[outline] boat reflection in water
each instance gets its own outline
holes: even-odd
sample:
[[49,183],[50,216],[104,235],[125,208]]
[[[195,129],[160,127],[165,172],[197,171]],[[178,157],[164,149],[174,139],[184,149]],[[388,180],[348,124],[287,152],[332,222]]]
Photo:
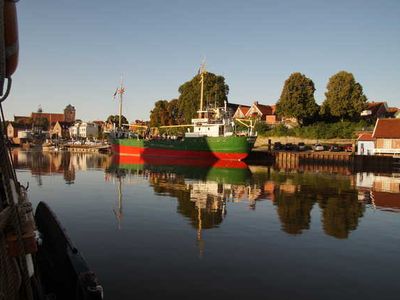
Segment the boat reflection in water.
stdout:
[[[121,156],[115,155],[112,164],[106,171],[121,185],[121,178],[126,178],[128,182],[134,182],[139,178],[145,178],[153,189],[156,195],[174,197],[178,200],[177,212],[187,218],[192,226],[197,229],[197,242],[201,257],[204,247],[204,242],[202,238],[202,230],[218,227],[222,222],[226,214],[226,201],[238,201],[255,198],[251,195],[257,194],[257,189],[247,184],[251,177],[251,173],[246,164],[240,161],[223,161],[219,160],[211,161],[185,159],[147,158],[135,156]],[[119,189],[118,199],[121,200],[121,193]],[[255,206],[251,200],[250,205]]]

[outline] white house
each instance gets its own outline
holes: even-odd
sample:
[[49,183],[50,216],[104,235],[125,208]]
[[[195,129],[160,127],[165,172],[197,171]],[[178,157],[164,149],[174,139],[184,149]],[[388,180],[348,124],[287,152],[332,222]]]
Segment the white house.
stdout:
[[97,124],[90,122],[84,122],[80,124],[79,129],[79,137],[83,138],[96,137],[97,137],[98,133],[98,128]]
[[96,123],[90,122],[83,122],[81,123],[77,122],[69,129],[70,131],[70,136],[74,138],[84,138],[97,137],[98,133],[98,126]]
[[357,154],[360,155],[374,155],[375,145],[375,140],[372,136],[372,133],[364,133],[359,135],[357,142]]
[[69,128],[70,137],[72,138],[76,138],[79,137],[79,132],[80,124],[81,124],[80,122],[76,122],[74,125]]

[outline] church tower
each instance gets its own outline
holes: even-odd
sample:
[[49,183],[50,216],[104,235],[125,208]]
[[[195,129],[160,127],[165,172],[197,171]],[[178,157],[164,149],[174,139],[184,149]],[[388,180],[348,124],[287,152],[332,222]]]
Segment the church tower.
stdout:
[[75,120],[75,114],[76,112],[75,107],[69,104],[64,110],[64,121],[67,122],[74,122]]

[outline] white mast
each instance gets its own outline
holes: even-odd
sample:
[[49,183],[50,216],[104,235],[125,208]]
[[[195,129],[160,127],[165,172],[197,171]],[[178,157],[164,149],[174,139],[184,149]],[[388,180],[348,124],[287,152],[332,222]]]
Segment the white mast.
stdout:
[[200,74],[201,78],[200,80],[201,86],[200,103],[199,118],[202,118],[203,106],[204,88],[204,76],[207,72],[206,73],[205,62],[204,60],[200,68]]
[[123,78],[121,75],[121,79],[120,88],[118,89],[119,99],[119,129],[122,129],[122,106],[123,94],[125,91],[124,87],[123,86]]

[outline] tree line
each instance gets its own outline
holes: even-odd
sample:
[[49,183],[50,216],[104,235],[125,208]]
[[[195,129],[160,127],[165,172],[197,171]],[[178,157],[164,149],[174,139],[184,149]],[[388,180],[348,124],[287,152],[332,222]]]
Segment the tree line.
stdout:
[[[296,118],[300,125],[307,125],[317,122],[356,121],[360,119],[360,114],[367,106],[367,97],[364,95],[362,85],[356,81],[352,73],[345,71],[341,71],[331,76],[328,82],[325,94],[325,99],[321,105],[317,104],[314,96],[315,90],[315,86],[312,80],[299,72],[292,73],[285,82],[279,99],[276,104],[276,111],[278,116],[286,118]],[[189,124],[199,108],[200,96],[200,75],[198,74],[191,79],[180,86],[178,90],[180,95],[177,99],[156,101],[150,115],[150,126],[155,127],[167,125]],[[225,82],[225,77],[211,73],[206,73],[204,87],[204,100],[206,106],[222,106],[227,99],[229,91],[229,87]]]
[[328,121],[332,122],[339,121],[358,121],[360,118],[360,114],[367,106],[367,97],[364,95],[362,85],[356,81],[352,73],[341,71],[331,76],[328,82],[324,100],[321,106],[317,104],[314,97],[315,87],[312,80],[299,72],[292,73],[285,82],[283,88],[280,98],[277,103],[277,114],[282,117],[292,117],[297,119],[301,125],[305,125],[320,121]]

